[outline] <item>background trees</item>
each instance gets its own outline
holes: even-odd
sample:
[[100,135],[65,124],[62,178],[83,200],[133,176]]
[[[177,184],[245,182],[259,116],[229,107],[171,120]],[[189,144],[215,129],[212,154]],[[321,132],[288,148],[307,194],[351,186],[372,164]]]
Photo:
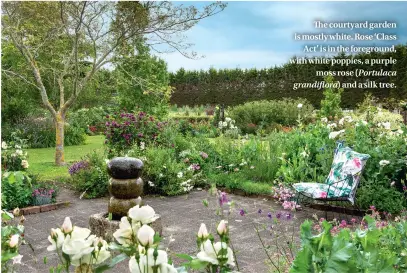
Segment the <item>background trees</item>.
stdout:
[[14,46],[13,50],[17,50],[24,61],[16,67],[11,64],[2,68],[2,75],[17,78],[36,90],[41,98],[41,102],[53,117],[56,131],[56,145],[55,164],[64,165],[64,128],[66,115],[80,96],[87,88],[100,70],[113,61],[117,51],[121,48],[131,48],[135,41],[145,37],[146,44],[154,50],[176,50],[191,58],[195,54],[185,51],[190,47],[181,34],[191,28],[200,20],[216,14],[225,8],[224,4],[216,3],[210,4],[199,10],[192,6],[175,5],[171,2],[101,2],[4,2],[2,18],[3,30],[2,37],[4,44]]

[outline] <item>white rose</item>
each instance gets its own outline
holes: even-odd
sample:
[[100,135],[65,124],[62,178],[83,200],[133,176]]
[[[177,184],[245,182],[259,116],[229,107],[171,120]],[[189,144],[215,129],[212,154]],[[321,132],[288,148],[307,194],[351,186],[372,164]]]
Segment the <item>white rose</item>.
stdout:
[[301,109],[303,106],[303,104],[299,103],[297,106],[297,108]]
[[19,235],[17,234],[13,234],[11,238],[9,244],[10,247],[13,248],[17,246],[19,242]]
[[132,235],[136,233],[138,229],[137,225],[131,225],[128,219],[128,217],[122,217],[119,225],[119,229],[117,230],[113,233],[113,237],[117,240],[118,243],[125,246],[129,246],[132,242]]
[[[75,238],[75,237],[71,235],[67,235],[62,246],[62,251],[66,254],[70,256],[72,264],[76,265],[80,265],[80,261],[79,260],[83,258],[85,256],[92,253],[94,251],[94,247],[93,244],[96,237],[95,235],[92,235],[86,238],[87,239],[81,238]],[[80,237],[84,236],[85,232],[84,234]]]
[[54,251],[58,249],[61,249],[65,238],[65,236],[61,230],[62,229],[56,228],[58,229],[51,229],[51,234],[52,235],[48,236],[48,239],[51,244],[47,249],[49,251]]
[[202,223],[199,229],[198,234],[198,238],[202,239],[206,239],[209,235],[208,231],[207,230],[206,225],[203,223]]
[[69,217],[66,217],[61,228],[62,231],[66,234],[72,232],[73,228],[72,223]]
[[28,161],[26,160],[22,160],[21,165],[24,169],[27,169],[29,166]]
[[137,205],[129,210],[128,214],[130,218],[131,218],[135,221],[141,222],[143,224],[148,224],[154,222],[158,217],[155,213],[154,209],[148,205],[140,207],[140,205]]
[[221,220],[217,228],[217,231],[219,235],[223,235],[227,233],[227,222],[225,220]]
[[201,251],[197,254],[197,258],[202,261],[208,262],[215,265],[219,264],[218,259],[218,255],[221,249],[227,249],[227,254],[224,256],[228,259],[226,263],[232,266],[234,266],[235,265],[233,251],[228,247],[226,243],[222,242],[218,242],[213,245],[211,241],[207,239],[201,247]]
[[143,225],[138,231],[137,233],[137,237],[139,241],[142,246],[150,246],[153,244],[154,240],[155,231],[149,226],[147,225]]

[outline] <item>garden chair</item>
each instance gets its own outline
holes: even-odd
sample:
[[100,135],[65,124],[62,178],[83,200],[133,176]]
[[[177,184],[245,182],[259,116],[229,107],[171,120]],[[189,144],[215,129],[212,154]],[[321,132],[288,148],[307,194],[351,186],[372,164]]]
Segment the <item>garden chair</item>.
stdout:
[[363,154],[353,151],[350,147],[345,147],[340,142],[335,150],[334,157],[330,172],[324,183],[308,183],[304,182],[293,184],[293,187],[297,194],[297,204],[305,199],[327,203],[332,201],[349,202],[355,207],[355,198],[357,189],[359,185],[361,175],[367,161],[371,156],[367,154]]

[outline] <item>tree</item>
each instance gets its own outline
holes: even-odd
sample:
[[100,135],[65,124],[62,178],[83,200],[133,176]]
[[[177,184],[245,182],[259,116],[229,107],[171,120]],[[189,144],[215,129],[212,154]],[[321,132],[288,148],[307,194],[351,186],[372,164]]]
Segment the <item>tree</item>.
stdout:
[[[206,6],[200,11],[193,6],[175,5],[171,2],[160,2],[94,1],[90,2],[4,2],[2,11],[3,41],[13,44],[24,58],[29,69],[30,74],[23,68],[17,71],[9,69],[2,69],[2,74],[17,77],[38,90],[41,96],[42,103],[54,118],[56,130],[56,143],[55,164],[64,166],[64,127],[66,114],[98,71],[112,61],[117,49],[130,45],[135,39],[145,38],[149,47],[159,52],[177,51],[188,57],[196,57],[195,53],[185,52],[191,45],[187,43],[181,34],[190,29],[200,20],[216,14],[225,8],[225,4],[213,3]],[[53,104],[49,97],[51,88],[59,93],[59,102]],[[54,81],[47,87],[43,79],[43,73],[50,73],[53,77]]]
[[151,56],[149,48],[145,45],[144,41],[137,41],[136,46],[136,52],[132,51],[127,53],[120,54],[115,62],[116,67],[115,76],[117,83],[118,98],[121,107],[129,110],[133,110],[137,108],[141,111],[147,112],[160,118],[164,116],[168,113],[168,104],[172,89],[169,85],[169,77],[165,61],[155,56]]

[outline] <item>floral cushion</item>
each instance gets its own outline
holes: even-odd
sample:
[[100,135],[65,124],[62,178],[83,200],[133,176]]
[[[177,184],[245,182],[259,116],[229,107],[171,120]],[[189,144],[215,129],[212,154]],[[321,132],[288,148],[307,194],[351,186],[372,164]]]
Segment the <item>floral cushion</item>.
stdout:
[[334,158],[330,173],[324,183],[298,183],[293,185],[296,190],[305,194],[312,198],[321,198],[346,197],[352,204],[354,203],[353,194],[352,194],[356,189],[360,179],[360,175],[370,155],[358,153],[347,147],[340,146],[335,150]]
[[297,183],[293,185],[294,189],[298,192],[300,192],[307,196],[311,198],[317,199],[318,198],[325,198],[344,197],[348,197],[349,193],[348,191],[344,191],[335,187],[336,186],[329,186],[328,184],[318,183],[300,182],[302,183]]

